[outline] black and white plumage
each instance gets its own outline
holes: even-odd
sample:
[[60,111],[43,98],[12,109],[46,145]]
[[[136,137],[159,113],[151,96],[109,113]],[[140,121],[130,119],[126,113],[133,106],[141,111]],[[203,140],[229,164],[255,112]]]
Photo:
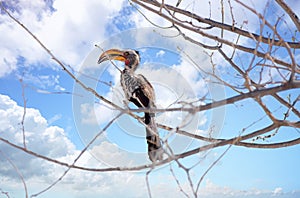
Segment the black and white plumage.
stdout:
[[[121,74],[121,85],[127,100],[133,103],[140,108],[155,108],[155,93],[153,88],[149,81],[141,74],[135,74],[135,70],[136,70],[140,62],[139,52],[132,50],[125,50],[111,49],[101,54],[99,58],[98,63],[99,64],[104,61],[109,60],[117,60],[125,62],[125,67]],[[163,151],[160,140],[158,134],[157,127],[155,121],[155,114],[150,112],[145,112],[145,118],[144,123],[147,125],[146,130],[146,138],[148,146],[148,154],[150,161],[154,162],[158,160],[162,160]]]

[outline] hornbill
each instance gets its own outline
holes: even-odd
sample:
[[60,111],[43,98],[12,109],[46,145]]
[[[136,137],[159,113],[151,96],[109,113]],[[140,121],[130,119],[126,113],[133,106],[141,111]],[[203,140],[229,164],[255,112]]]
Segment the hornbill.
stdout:
[[[144,108],[148,109],[155,108],[155,94],[154,90],[152,86],[149,82],[143,75],[139,74],[135,74],[135,71],[139,65],[140,59],[139,52],[134,50],[125,50],[111,49],[106,51],[101,54],[98,60],[98,64],[108,60],[116,60],[124,62],[125,64],[124,70],[121,73],[121,85],[124,92],[127,100],[135,104],[139,108]],[[163,152],[154,117],[156,115],[152,112],[145,112],[144,123],[147,125],[146,130],[146,139],[148,146],[148,153],[149,159],[153,162],[157,161],[162,159]]]

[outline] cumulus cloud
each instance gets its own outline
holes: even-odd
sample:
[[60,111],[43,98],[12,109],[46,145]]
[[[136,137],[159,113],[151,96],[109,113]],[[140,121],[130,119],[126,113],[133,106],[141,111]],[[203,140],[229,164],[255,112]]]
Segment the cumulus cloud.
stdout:
[[[40,153],[53,157],[57,157],[62,156],[69,153],[68,152],[72,152],[75,148],[72,142],[67,138],[65,133],[63,129],[59,127],[55,126],[50,126],[45,118],[41,114],[37,109],[31,108],[26,108],[26,112],[24,121],[24,125],[26,145],[31,149],[35,150]],[[23,137],[21,127],[21,123],[24,112],[24,108],[20,106],[14,101],[5,95],[0,95],[0,113],[2,118],[1,123],[0,131],[2,137],[17,144],[22,145],[23,143]]]
[[[33,108],[27,108],[24,123],[27,148],[41,154],[56,158],[74,153],[75,145],[67,138],[63,129],[56,126],[49,126],[46,119],[42,116],[38,110]],[[0,133],[1,137],[6,139],[11,142],[21,146],[23,145],[23,138],[21,126],[22,117],[24,112],[24,108],[20,106],[6,95],[0,95],[0,109],[1,121]],[[38,175],[47,174],[47,170],[42,168],[45,163],[38,159],[25,154],[1,142],[0,145],[0,149],[21,171],[25,178],[29,178]],[[13,168],[8,168],[7,161],[2,158],[0,162],[1,166],[0,175],[14,178],[16,175]]]
[[[76,150],[75,146],[68,138],[65,133],[64,129],[57,126],[49,126],[47,120],[42,116],[38,110],[31,108],[27,108],[25,120],[24,124],[26,137],[26,144],[29,149],[40,154],[48,156],[65,162],[70,163],[76,158],[80,151]],[[47,162],[24,153],[5,144],[0,141],[0,149],[14,164],[29,183],[36,184],[38,180],[44,185],[39,185],[40,188],[47,183],[55,180],[63,172],[65,168]],[[64,179],[63,184],[71,184],[72,187],[70,191],[76,190],[79,185],[86,192],[90,191],[90,187],[103,187],[97,192],[105,194],[113,193],[113,186],[118,180],[119,186],[124,186],[126,182],[135,180],[130,173],[119,174],[111,173],[103,174],[107,176],[91,173],[76,171],[73,171]],[[1,126],[0,131],[1,138],[4,138],[18,145],[22,145],[23,141],[20,123],[23,115],[23,108],[6,95],[0,95],[0,114],[2,118],[0,122]],[[100,144],[92,147],[82,157],[77,164],[79,165],[92,167],[125,165],[131,163],[125,152],[118,149],[116,145],[105,141]],[[17,180],[16,170],[10,166],[6,158],[1,157],[0,164],[1,186],[12,185],[16,185],[9,182],[2,183],[11,179]],[[103,161],[109,162],[111,164],[102,164]],[[88,153],[93,153],[96,157],[91,155]]]
[[[43,194],[44,197],[53,197],[54,195],[84,197],[114,197],[118,196],[127,197],[143,197],[147,196],[147,190],[145,178],[146,172],[137,173],[131,172],[108,172],[104,173],[83,171],[72,169],[55,188]],[[16,173],[16,171],[6,159],[9,158],[25,179],[30,194],[38,192],[48,186],[62,175],[66,168],[42,160],[31,156],[11,147],[4,143],[0,142],[1,157],[0,162],[1,189],[9,192],[10,195],[17,196],[23,196],[24,193],[22,185]],[[31,108],[27,108],[25,123],[26,141],[28,148],[38,153],[52,157],[58,160],[70,163],[77,157],[80,152],[66,136],[63,128],[55,126],[49,126],[48,121],[42,116],[38,110]],[[91,167],[122,166],[131,166],[134,159],[115,145],[107,141],[104,141],[99,144],[92,147],[78,161],[77,165]],[[19,126],[23,113],[23,107],[19,105],[9,97],[4,95],[0,95],[0,114],[2,119],[0,121],[0,136],[16,144],[22,145],[21,131]],[[212,197],[244,197],[248,198],[275,197],[295,197],[299,196],[300,192],[283,193],[283,189],[279,187],[269,191],[256,189],[246,190],[237,190],[224,186],[220,186],[207,179],[205,184],[200,190],[201,197],[209,198]],[[164,195],[164,197],[183,197],[176,183],[168,171],[169,167],[164,167],[154,171],[149,176],[152,196],[157,197]],[[192,195],[188,182],[182,185],[183,190],[190,195]],[[6,157],[2,157],[4,152]]]
[[[75,3],[71,0],[53,1],[52,5],[42,0],[34,0],[29,3],[25,1],[13,1],[12,4],[6,3],[7,7],[12,9],[13,15],[21,21],[25,25],[55,54],[63,61],[74,66],[78,66],[86,55],[87,51],[93,47],[94,43],[105,39],[106,29],[107,22],[122,8],[122,2],[111,1],[107,0],[101,1],[87,1],[80,0]],[[1,35],[0,41],[1,45],[0,65],[1,69],[0,74],[0,78],[15,70],[19,67],[36,65],[38,64],[49,65],[49,57],[31,37],[5,14],[1,13],[0,29]]]

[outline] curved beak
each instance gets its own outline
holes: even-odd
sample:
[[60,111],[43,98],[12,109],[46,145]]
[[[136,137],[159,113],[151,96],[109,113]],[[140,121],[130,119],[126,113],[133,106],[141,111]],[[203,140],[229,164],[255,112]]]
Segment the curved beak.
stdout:
[[120,50],[116,49],[111,49],[109,50],[108,50],[102,53],[99,58],[97,62],[99,64],[105,61],[110,60],[116,60],[125,62],[124,61],[126,60],[124,56],[123,55],[124,52]]

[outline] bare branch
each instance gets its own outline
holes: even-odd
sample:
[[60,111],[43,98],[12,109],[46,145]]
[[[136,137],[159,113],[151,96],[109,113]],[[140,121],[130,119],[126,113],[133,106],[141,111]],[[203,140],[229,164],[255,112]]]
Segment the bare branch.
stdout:
[[282,0],[276,0],[276,1],[285,11],[290,17],[292,21],[293,21],[299,32],[300,32],[300,22],[299,18],[293,10]]
[[176,182],[177,185],[180,190],[180,192],[182,192],[185,197],[189,198],[189,196],[183,189],[179,181],[176,176],[171,164],[169,165],[170,167],[170,171],[173,177]]
[[300,127],[300,122],[296,122],[294,123],[283,121],[277,120],[276,122],[266,127],[250,133],[246,135],[240,136],[234,138],[228,139],[223,141],[210,144],[191,150],[181,154],[176,155],[176,159],[183,158],[198,153],[214,148],[227,145],[230,144],[234,144],[237,142],[239,142],[256,137],[257,136],[264,134],[277,128],[283,126],[288,126],[292,125],[298,128]]
[[[169,10],[179,13],[191,18],[198,20],[198,22],[206,24],[210,26],[210,27],[214,27],[229,31],[238,34],[236,35],[241,35],[250,38],[254,37],[257,41],[260,37],[261,42],[268,44],[270,43],[270,39],[267,37],[262,37],[261,36],[254,33],[251,33],[247,31],[240,29],[236,27],[232,28],[232,25],[230,25],[218,22],[213,20],[209,18],[204,18],[188,11],[166,4],[164,4],[164,8],[165,7]],[[132,1],[149,10],[150,7],[145,5],[145,4],[140,3],[142,2],[156,6],[156,7],[160,7],[162,5],[157,1],[137,0],[132,0]],[[300,48],[300,44],[297,42],[288,42],[289,46],[292,48]],[[277,46],[281,46],[282,44],[280,40],[275,40],[274,39],[273,44]],[[151,11],[155,11],[152,8]],[[157,13],[156,11],[153,13]]]

